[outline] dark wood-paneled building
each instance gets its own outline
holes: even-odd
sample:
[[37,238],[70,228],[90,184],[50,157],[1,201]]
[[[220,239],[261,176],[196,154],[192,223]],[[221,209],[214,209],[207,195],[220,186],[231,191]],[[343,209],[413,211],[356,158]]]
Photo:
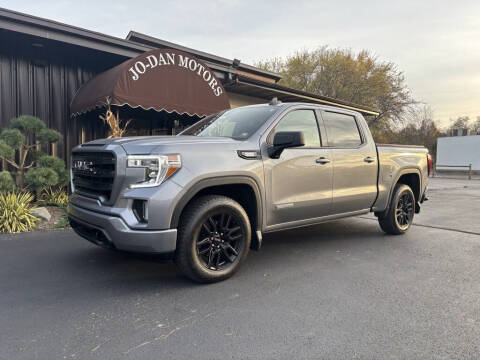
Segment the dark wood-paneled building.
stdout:
[[[230,107],[266,102],[275,97],[283,101],[306,101],[340,106],[354,109],[368,115],[377,115],[376,111],[365,107],[284,87],[277,84],[281,77],[276,74],[233,60],[210,54],[132,31],[123,39],[0,8],[0,128],[6,128],[11,118],[24,114],[36,115],[50,126],[64,134],[64,143],[50,151],[67,160],[67,155],[73,146],[91,139],[106,136],[106,129],[98,117],[103,110],[96,106],[72,117],[71,103],[79,89],[88,81],[100,74],[153,49],[170,49],[187,54],[205,64],[221,84],[227,95]],[[128,135],[163,134],[172,134],[199,119],[199,116],[138,107],[134,108],[119,104],[122,118],[132,118]]]

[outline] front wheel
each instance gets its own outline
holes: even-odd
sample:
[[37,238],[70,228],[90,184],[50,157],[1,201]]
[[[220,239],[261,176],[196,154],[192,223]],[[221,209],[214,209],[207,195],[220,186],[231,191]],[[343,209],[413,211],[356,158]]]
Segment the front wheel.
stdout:
[[218,195],[208,195],[200,198],[189,204],[182,216],[180,222],[175,260],[180,269],[186,276],[195,281],[204,283],[221,281],[233,275],[247,256],[250,247],[251,237],[251,229],[248,216],[242,206],[231,198]]
[[384,213],[379,214],[378,219],[380,226],[384,232],[388,234],[399,235],[405,233],[410,227],[413,221],[415,210],[415,198],[411,188],[407,185],[399,183],[395,186],[393,195],[390,202],[388,211]]

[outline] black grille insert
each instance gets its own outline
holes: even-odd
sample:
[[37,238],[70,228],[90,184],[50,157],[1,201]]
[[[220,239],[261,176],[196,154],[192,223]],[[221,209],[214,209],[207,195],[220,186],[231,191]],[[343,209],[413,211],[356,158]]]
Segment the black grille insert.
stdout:
[[74,188],[77,193],[92,197],[102,197],[107,200],[110,198],[115,178],[116,168],[116,160],[115,155],[111,152],[93,152],[76,152],[72,153],[72,180]]

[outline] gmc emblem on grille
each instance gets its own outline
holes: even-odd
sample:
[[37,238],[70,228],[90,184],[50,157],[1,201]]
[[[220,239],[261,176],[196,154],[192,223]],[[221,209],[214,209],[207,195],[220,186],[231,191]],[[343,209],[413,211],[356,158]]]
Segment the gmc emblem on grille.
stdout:
[[72,165],[72,167],[74,170],[83,171],[94,172],[93,163],[92,161],[79,160],[75,160]]

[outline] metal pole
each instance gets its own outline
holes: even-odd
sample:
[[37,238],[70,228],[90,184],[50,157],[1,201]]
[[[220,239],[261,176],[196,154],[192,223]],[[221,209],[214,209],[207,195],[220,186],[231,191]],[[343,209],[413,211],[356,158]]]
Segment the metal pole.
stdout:
[[471,180],[472,178],[472,164],[469,164],[469,168],[468,179]]

